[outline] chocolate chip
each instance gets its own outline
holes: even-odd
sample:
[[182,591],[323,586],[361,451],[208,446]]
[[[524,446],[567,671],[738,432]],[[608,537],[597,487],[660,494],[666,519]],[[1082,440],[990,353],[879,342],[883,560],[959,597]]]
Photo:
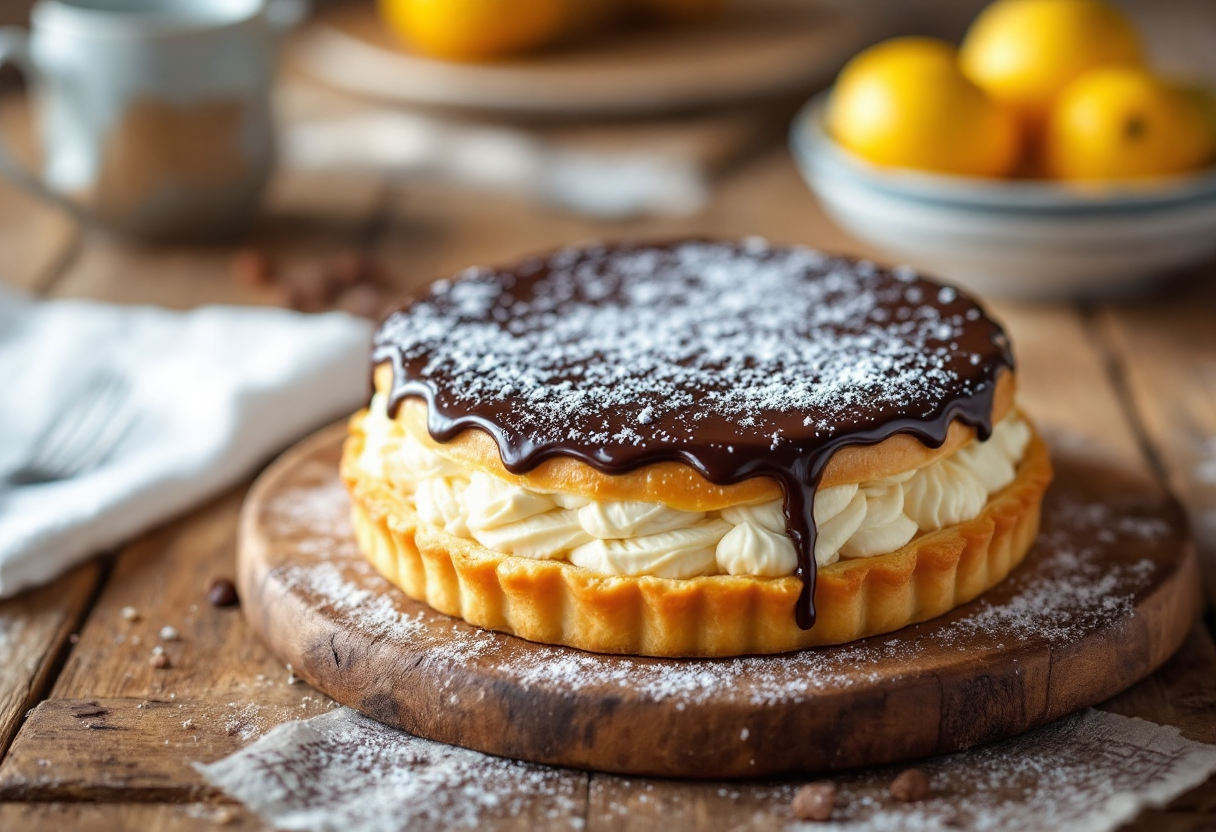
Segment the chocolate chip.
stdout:
[[926,773],[919,769],[911,768],[902,772],[894,778],[889,788],[890,796],[897,801],[906,802],[914,802],[919,801],[927,797],[930,791],[930,782]]
[[264,252],[251,248],[243,248],[234,253],[230,262],[230,273],[234,280],[245,285],[254,286],[264,286],[270,284],[274,277],[272,265],[269,258]]
[[162,652],[153,654],[150,659],[150,663],[153,668],[160,669],[165,669],[170,667],[171,663],[168,656]]
[[835,806],[836,794],[836,788],[834,784],[829,782],[819,782],[805,785],[796,793],[792,803],[792,809],[795,817],[802,820],[824,821],[829,820]]
[[215,607],[229,607],[239,603],[239,598],[235,586],[229,579],[221,577],[213,577],[208,583],[206,589],[208,603]]

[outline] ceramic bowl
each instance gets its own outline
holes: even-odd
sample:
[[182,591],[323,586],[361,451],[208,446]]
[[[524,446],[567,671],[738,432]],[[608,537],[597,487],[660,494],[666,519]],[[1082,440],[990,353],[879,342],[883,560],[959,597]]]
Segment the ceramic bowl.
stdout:
[[1087,186],[1035,180],[1006,180],[953,176],[878,166],[861,159],[836,143],[823,129],[824,96],[818,96],[797,115],[791,130],[791,149],[803,175],[830,216],[853,235],[887,252],[893,258],[988,295],[1029,299],[1055,299],[1125,294],[1142,288],[1161,275],[1216,255],[1216,168],[1193,174],[1105,186]]

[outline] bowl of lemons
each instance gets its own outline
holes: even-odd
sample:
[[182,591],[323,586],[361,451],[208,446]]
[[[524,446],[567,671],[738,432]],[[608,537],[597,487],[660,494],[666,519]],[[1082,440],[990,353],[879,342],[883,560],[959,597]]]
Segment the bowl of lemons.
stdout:
[[1137,290],[1154,278],[1216,255],[1216,98],[1210,89],[1158,76],[1147,63],[1136,29],[1118,11],[1099,0],[998,0],[979,14],[960,47],[928,38],[902,37],[870,47],[845,65],[832,89],[808,103],[792,124],[791,145],[798,165],[829,215],[856,236],[917,267],[927,268],[977,291],[999,296],[1041,299],[1110,295]]

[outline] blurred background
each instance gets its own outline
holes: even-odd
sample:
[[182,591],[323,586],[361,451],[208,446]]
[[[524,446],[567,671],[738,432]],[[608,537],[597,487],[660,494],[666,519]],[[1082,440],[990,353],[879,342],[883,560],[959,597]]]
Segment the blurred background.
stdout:
[[[337,305],[370,316],[401,292],[470,264],[509,259],[526,252],[593,238],[760,234],[772,239],[913,262],[967,282],[973,264],[963,263],[954,275],[948,253],[901,248],[899,239],[859,238],[850,210],[874,213],[865,205],[822,207],[797,168],[787,141],[791,121],[812,95],[828,87],[841,67],[865,46],[901,34],[926,34],[958,42],[985,3],[966,0],[769,1],[750,3],[659,2],[649,18],[622,21],[585,3],[587,18],[529,49],[528,20],[495,30],[517,43],[479,43],[450,4],[446,22],[440,4],[410,15],[410,2],[319,1],[304,5],[279,46],[266,41],[276,65],[272,93],[277,149],[270,185],[250,223],[225,230],[222,243],[177,243],[178,234],[143,233],[91,206],[87,224],[7,181],[0,181],[0,281],[52,294],[190,306],[209,301],[286,305],[311,312]],[[1125,0],[1117,4],[1138,29],[1156,70],[1189,78],[1216,78],[1216,12],[1203,0]],[[46,169],[47,141],[36,135],[28,86],[11,64],[0,75],[0,134],[29,171]],[[1018,287],[1001,271],[978,279],[981,291],[1018,296],[1068,297],[1070,288]],[[33,2],[10,0],[0,6],[1,23],[27,27]],[[1137,286],[1178,266],[1145,267],[1131,277]],[[527,0],[516,7],[542,17],[557,0]],[[1209,213],[1200,225],[1214,236]]]

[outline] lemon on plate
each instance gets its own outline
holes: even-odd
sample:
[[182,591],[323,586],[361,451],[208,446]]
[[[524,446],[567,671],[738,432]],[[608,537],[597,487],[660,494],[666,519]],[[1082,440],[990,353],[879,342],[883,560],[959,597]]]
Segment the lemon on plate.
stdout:
[[998,0],[984,9],[972,24],[960,49],[960,62],[964,73],[994,98],[1012,107],[1033,130],[1044,123],[1055,99],[1070,82],[1091,69],[1106,66],[1134,66],[1143,63],[1143,51],[1136,30],[1120,11],[1098,0]]
[[1012,114],[988,96],[960,72],[955,47],[942,41],[920,37],[906,37],[887,41],[860,52],[842,71],[829,98],[826,115],[826,130],[843,146],[874,163],[966,175],[1001,176],[1009,174],[1018,162],[1020,146],[1019,126]]
[[1113,180],[1176,174],[1196,169],[1210,161],[1216,151],[1216,138],[1194,96],[1140,68],[1115,67],[1090,71],[1065,88],[1051,112],[1045,136],[1044,161],[1051,175],[1070,180]]
[[380,15],[390,28],[420,53],[433,57],[451,60],[486,60],[526,51],[550,44],[562,34],[567,15],[567,0],[379,0]]

